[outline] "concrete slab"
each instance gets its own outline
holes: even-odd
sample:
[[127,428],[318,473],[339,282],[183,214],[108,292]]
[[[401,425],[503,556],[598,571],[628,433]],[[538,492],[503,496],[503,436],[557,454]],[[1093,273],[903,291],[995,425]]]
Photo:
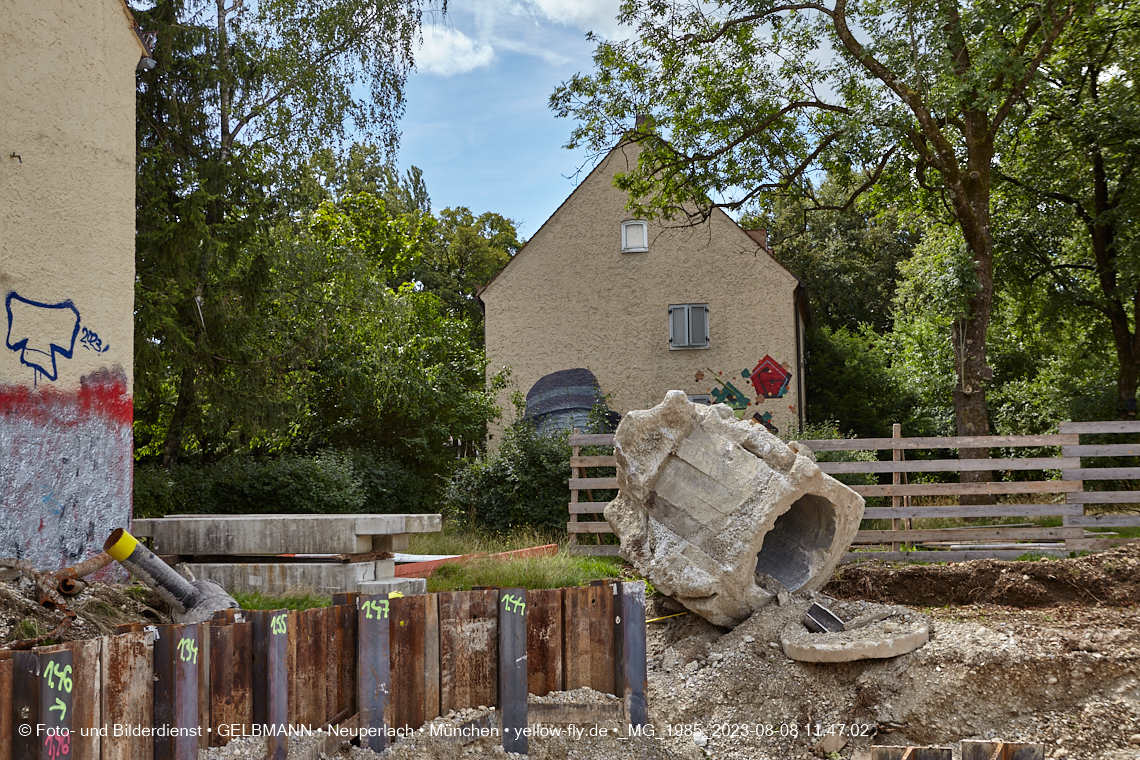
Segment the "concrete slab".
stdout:
[[394,578],[396,579],[361,582],[359,590],[361,594],[387,594],[397,591],[407,596],[427,594],[426,579],[422,578]]
[[232,594],[236,592],[280,595],[291,589],[302,589],[325,595],[336,593],[360,591],[361,583],[394,579],[394,563],[391,559],[371,562],[349,563],[188,563],[187,566],[196,578],[213,580]]
[[790,625],[781,633],[781,643],[784,652],[789,658],[800,661],[821,663],[848,662],[866,659],[879,659],[895,657],[913,651],[926,643],[930,636],[930,623],[926,618],[907,608],[883,606],[881,610],[872,612],[850,622],[846,631],[833,633],[814,633],[799,623]]
[[[236,555],[247,556],[293,554],[360,554],[376,550],[389,551],[406,547],[406,533],[435,532],[441,530],[441,516],[437,514],[413,515],[238,515],[170,516],[158,519],[135,520],[132,529],[134,535],[152,537],[154,552],[161,554],[200,555]],[[373,541],[376,536],[390,536],[394,538]]]

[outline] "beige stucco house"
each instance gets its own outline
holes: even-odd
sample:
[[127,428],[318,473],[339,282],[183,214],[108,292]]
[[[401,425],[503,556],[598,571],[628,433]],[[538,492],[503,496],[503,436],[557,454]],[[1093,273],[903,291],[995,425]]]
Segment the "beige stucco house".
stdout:
[[747,232],[717,208],[702,225],[681,229],[666,222],[634,219],[625,208],[627,196],[613,186],[614,174],[635,164],[637,146],[626,142],[610,152],[482,293],[489,375],[510,367],[512,384],[497,399],[511,422],[510,393],[516,390],[528,396],[527,415],[556,415],[564,425],[581,421],[591,374],[613,410],[622,413],[659,404],[670,389],[684,390],[693,400],[734,405],[739,417],[756,419],[782,432],[794,433],[801,426],[803,395],[803,336],[807,305],[799,281],[772,257],[764,231]]
[[131,515],[133,324],[135,203],[135,70],[148,54],[124,0],[0,0],[0,249],[0,300],[4,341],[0,348],[0,556],[24,558],[43,570],[63,567],[98,552],[111,529],[128,526]]

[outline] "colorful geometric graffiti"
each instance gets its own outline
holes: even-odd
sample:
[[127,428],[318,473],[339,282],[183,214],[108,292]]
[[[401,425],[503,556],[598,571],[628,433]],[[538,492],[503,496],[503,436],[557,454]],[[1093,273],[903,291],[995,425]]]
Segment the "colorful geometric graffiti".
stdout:
[[[694,382],[701,382],[707,375],[718,387],[708,388],[711,402],[725,404],[733,408],[737,416],[742,418],[748,407],[765,403],[765,399],[783,398],[789,391],[792,376],[787,363],[779,363],[769,355],[765,355],[752,370],[744,369],[739,371],[739,376],[750,383],[755,391],[755,401],[750,400],[749,396],[731,381],[723,379],[724,372],[718,372],[706,367],[708,374],[698,369],[694,374]],[[772,412],[754,413],[751,417],[775,434],[779,430],[772,422]],[[794,412],[794,404],[788,407]]]
[[768,399],[781,398],[787,393],[792,376],[785,366],[778,363],[770,356],[766,355],[751,372],[742,371],[742,376],[749,378],[758,395]]

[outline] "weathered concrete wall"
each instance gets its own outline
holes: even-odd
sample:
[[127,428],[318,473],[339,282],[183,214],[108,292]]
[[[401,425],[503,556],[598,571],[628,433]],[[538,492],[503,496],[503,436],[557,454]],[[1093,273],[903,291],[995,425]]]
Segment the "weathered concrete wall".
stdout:
[[[513,413],[508,396],[515,387],[524,394],[543,376],[563,369],[586,368],[593,372],[614,409],[622,413],[659,404],[669,389],[680,389],[693,396],[726,392],[728,383],[746,397],[745,417],[768,414],[779,430],[795,430],[801,385],[793,376],[783,397],[761,398],[747,377],[766,355],[797,376],[796,325],[793,296],[797,280],[727,216],[717,210],[706,224],[690,229],[668,229],[665,222],[649,222],[649,244],[646,252],[622,253],[621,223],[632,218],[625,209],[626,195],[612,185],[613,175],[635,163],[636,146],[627,145],[615,150],[592,172],[481,295],[486,307],[486,347],[491,375],[506,366],[512,367],[512,385],[497,399],[511,420]],[[709,304],[709,348],[669,350],[669,305]]]
[[18,556],[51,570],[98,552],[109,530],[129,524],[131,505],[131,401],[133,344],[135,67],[144,51],[122,0],[0,0],[0,174],[0,293],[5,341],[0,348],[0,556]]

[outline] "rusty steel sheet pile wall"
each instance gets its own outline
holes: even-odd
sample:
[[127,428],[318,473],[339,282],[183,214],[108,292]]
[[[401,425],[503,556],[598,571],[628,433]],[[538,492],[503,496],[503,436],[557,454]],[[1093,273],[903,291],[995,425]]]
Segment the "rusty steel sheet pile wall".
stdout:
[[[586,686],[602,692],[625,694],[630,721],[645,721],[645,651],[644,590],[642,584],[600,582],[590,587],[533,591],[516,589],[451,592],[389,599],[355,594],[336,594],[333,607],[304,610],[223,610],[209,623],[147,626],[128,624],[117,635],[18,652],[0,652],[0,760],[34,758],[80,760],[179,760],[196,757],[200,747],[226,745],[232,736],[249,735],[258,727],[285,724],[315,729],[330,725],[373,725],[410,732],[449,710],[472,706],[498,706],[514,725],[526,725],[526,693],[540,694]],[[73,730],[65,740],[20,736],[20,725],[66,725]],[[285,758],[287,740],[281,736],[270,740],[269,758]],[[152,728],[186,728],[185,736],[153,735]],[[372,693],[370,721],[365,721],[364,691]]]

